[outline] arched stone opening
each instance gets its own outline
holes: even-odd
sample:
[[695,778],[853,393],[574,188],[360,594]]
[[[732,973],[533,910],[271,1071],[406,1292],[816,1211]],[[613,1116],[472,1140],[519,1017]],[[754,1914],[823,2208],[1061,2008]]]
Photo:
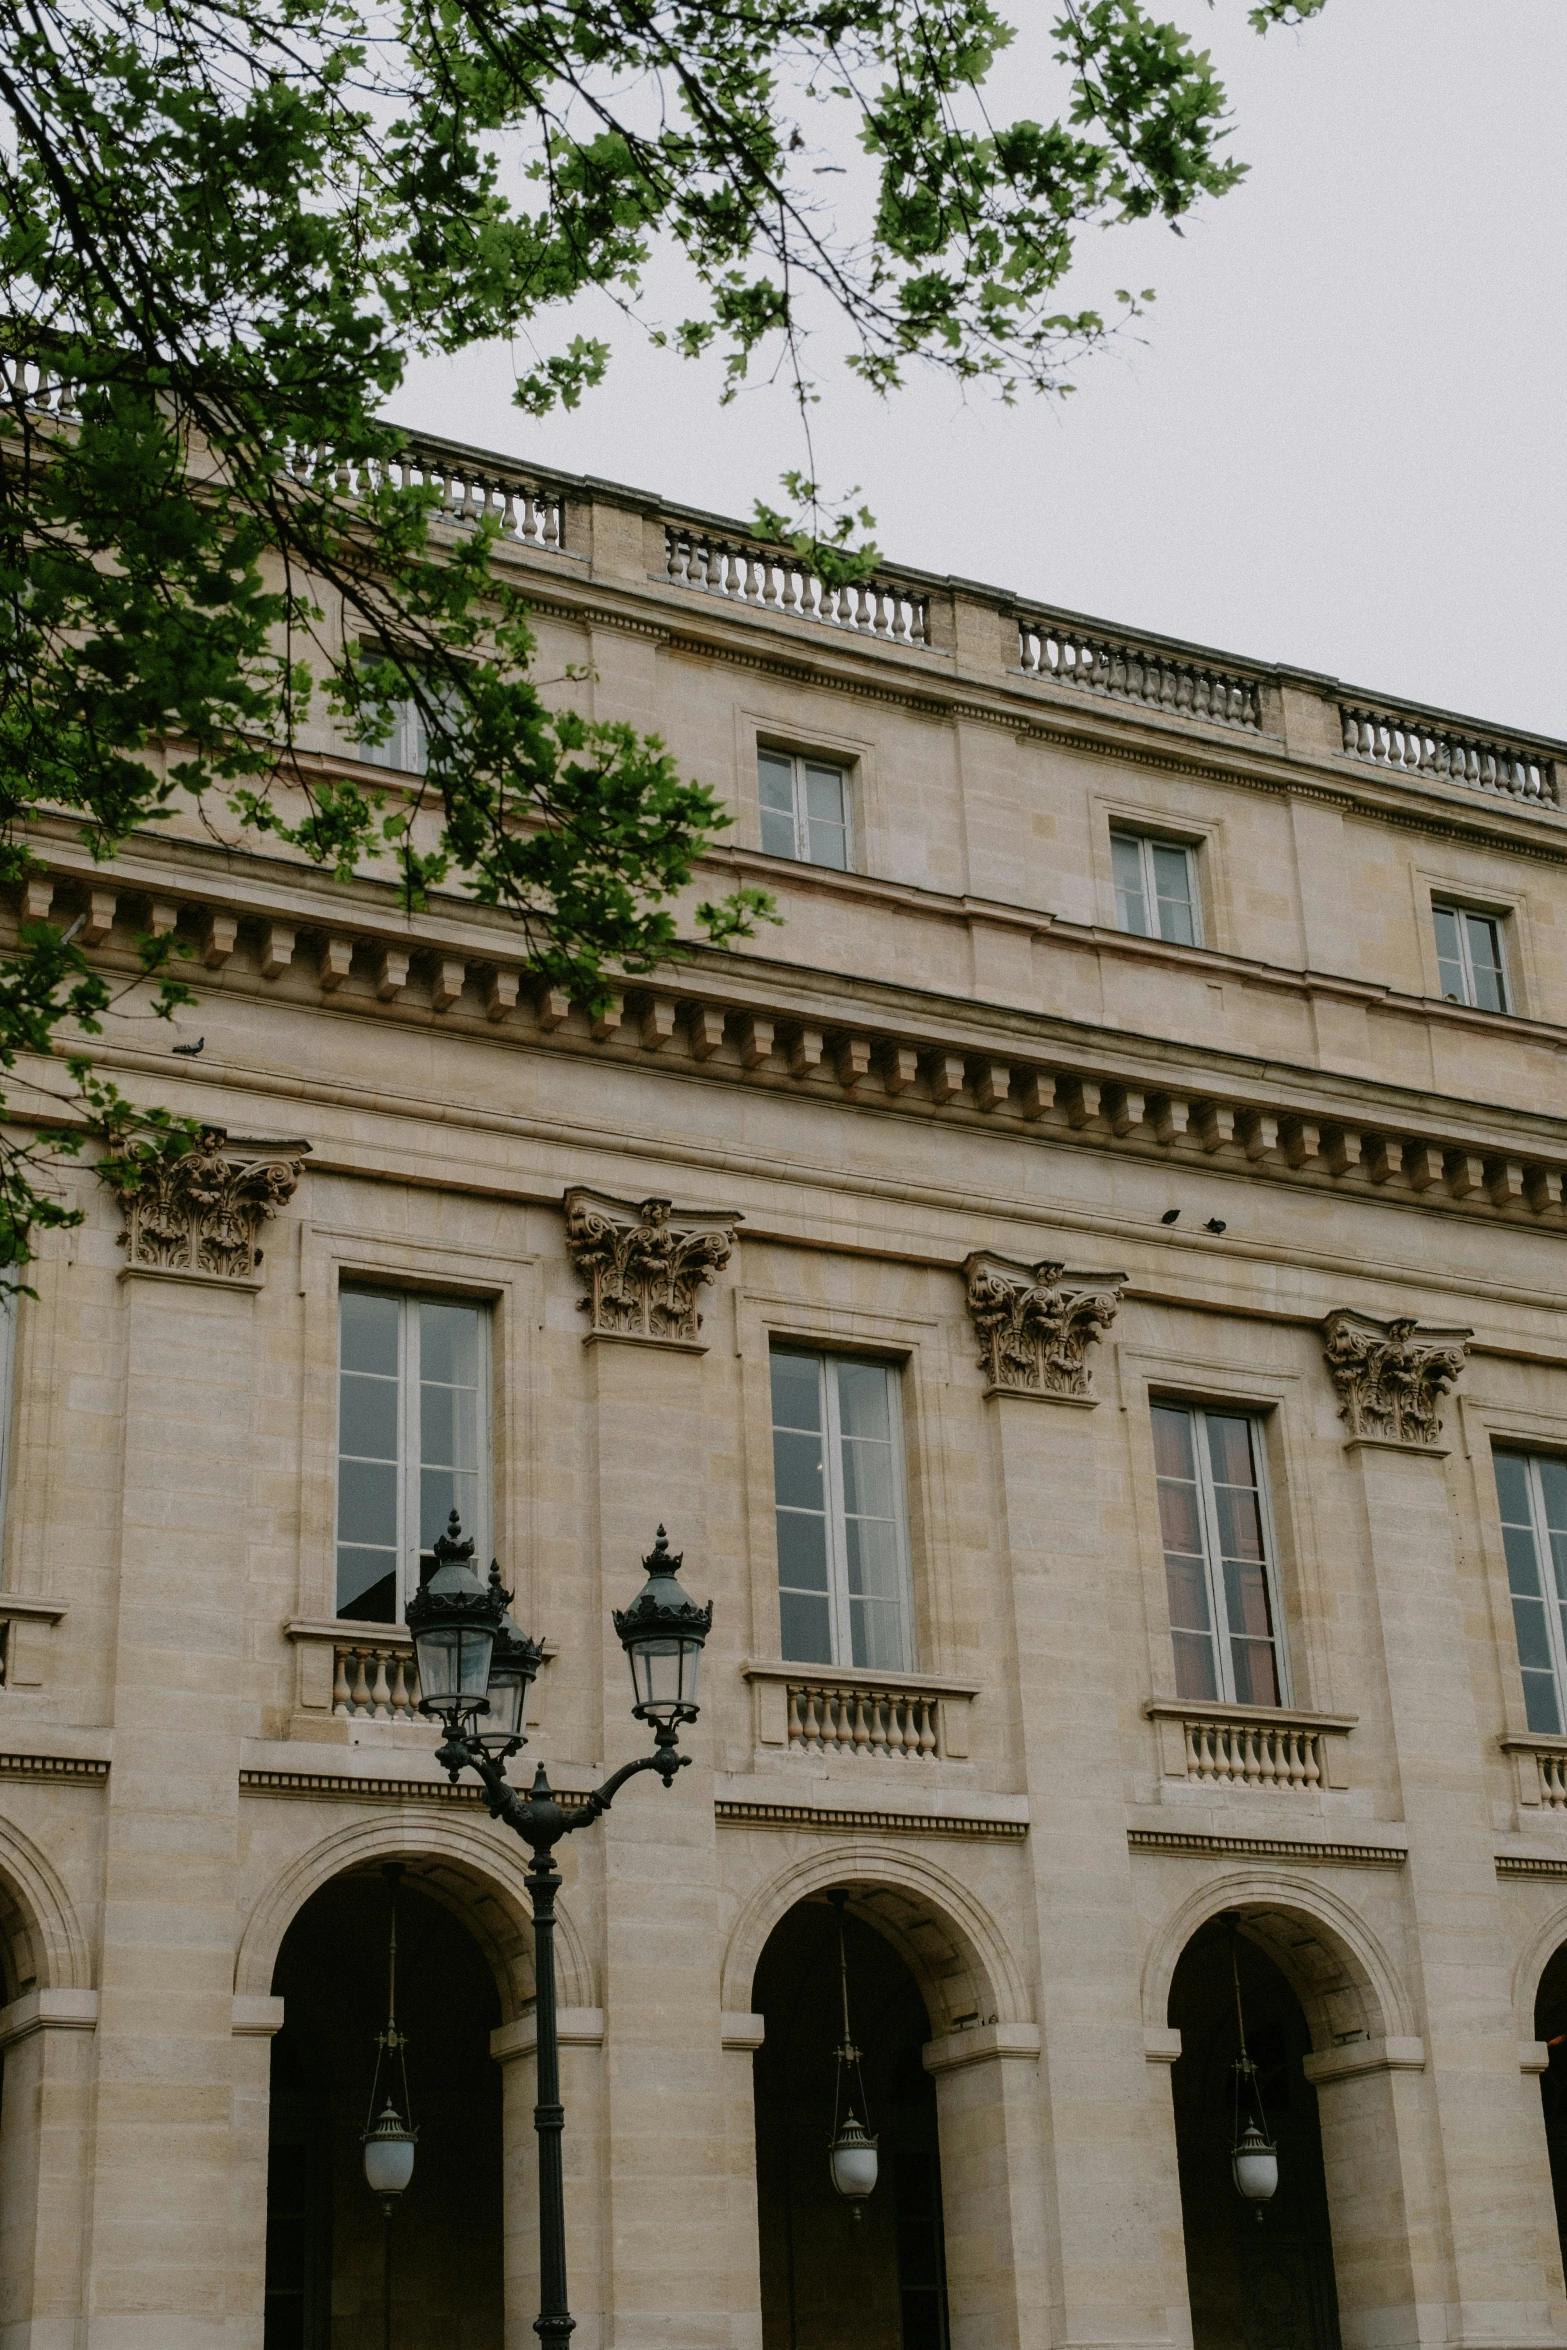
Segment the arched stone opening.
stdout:
[[947,2350],[949,2336],[936,2084],[921,2058],[931,2038],[930,2021],[917,1979],[897,1945],[899,1920],[862,1893],[842,1919],[853,2037],[860,2052],[868,2122],[880,2141],[877,2190],[856,2209],[831,2184],[827,2157],[835,2106],[836,2048],[843,2038],[838,1914],[824,1893],[790,1908],[770,1935],[756,1971],[752,2008],[765,2018],[765,2037],[755,2059],[757,2179],[763,2350]]
[[[1256,1918],[1212,1919],[1186,1944],[1170,1985],[1168,2020],[1182,2038],[1171,2079],[1194,2350],[1284,2350],[1340,2350],[1339,2310],[1323,2144],[1316,2091],[1305,2069],[1312,2038],[1302,2003],[1268,1946],[1279,1938],[1276,1913]],[[1278,2190],[1266,2205],[1250,2206],[1234,2187],[1230,2157],[1236,2134],[1237,2061],[1240,2051],[1236,1985],[1267,2132],[1278,2148]],[[1240,2126],[1252,2117],[1249,2087],[1241,2082]]]
[[1547,2045],[1548,2063],[1540,2078],[1544,2125],[1559,2238],[1564,2264],[1567,2268],[1567,1941],[1550,1956],[1540,1977],[1534,2005],[1534,2039]]
[[[361,2145],[386,2009],[390,1895],[381,1860],[364,1861],[317,1888],[293,1917],[277,1953],[271,1988],[283,2001],[284,2023],[271,2042],[265,2350],[381,2350],[386,2222],[364,2179]],[[515,1983],[517,1953],[496,1947],[495,1920],[466,1913],[463,1880],[447,1863],[409,1863],[397,1889],[397,2022],[407,2039],[406,2064],[412,2119],[420,2131],[412,2181],[389,2222],[396,2342],[410,2347],[450,2340],[458,2316],[463,2350],[502,2350],[505,2130],[502,2072],[490,2054],[490,2036],[503,2018],[502,1982]]]
[[81,2310],[83,2231],[96,2006],[86,1937],[63,1883],[44,1856],[13,1826],[0,1822],[0,2292],[5,2329],[30,2339],[38,2326],[73,2325]]

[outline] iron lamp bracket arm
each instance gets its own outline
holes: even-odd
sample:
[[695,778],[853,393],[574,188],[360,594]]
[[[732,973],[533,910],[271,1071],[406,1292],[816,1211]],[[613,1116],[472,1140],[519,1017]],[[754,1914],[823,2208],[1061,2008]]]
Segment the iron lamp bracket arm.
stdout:
[[603,1785],[567,1808],[552,1791],[540,1785],[526,1797],[506,1780],[503,1762],[485,1753],[477,1744],[461,1738],[448,1741],[437,1755],[454,1779],[463,1764],[471,1766],[483,1784],[490,1815],[507,1826],[534,1849],[550,1849],[566,1835],[595,1822],[608,1810],[618,1792],[630,1779],[647,1770],[657,1770],[668,1787],[676,1772],[693,1759],[676,1751],[673,1735],[661,1740],[652,1753],[641,1755],[615,1772]]
[[574,1807],[566,1821],[566,1833],[591,1824],[609,1809],[615,1796],[631,1778],[646,1770],[660,1771],[666,1787],[672,1784],[674,1771],[691,1763],[692,1757],[671,1752],[668,1748],[660,1748],[653,1753],[642,1755],[615,1772],[601,1787],[591,1792],[580,1806]]

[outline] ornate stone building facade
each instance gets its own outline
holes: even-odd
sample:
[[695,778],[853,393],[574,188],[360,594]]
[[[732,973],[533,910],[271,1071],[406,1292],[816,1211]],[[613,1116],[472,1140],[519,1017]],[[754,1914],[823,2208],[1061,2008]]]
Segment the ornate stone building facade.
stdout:
[[[572,2300],[583,2350],[1133,2350],[1567,2344],[1556,2201],[1567,2030],[1567,817],[1556,747],[908,572],[831,595],[708,517],[432,447],[452,520],[493,507],[562,693],[662,736],[735,816],[699,890],[764,881],[785,918],[740,953],[701,952],[589,1008],[531,980],[505,921],[455,896],[410,919],[374,875],[343,889],[283,857],[176,823],[98,868],[62,825],[20,913],[68,924],[132,991],[134,936],[172,930],[190,950],[201,1057],[127,1016],[102,1053],[118,1081],[204,1121],[200,1150],[129,1202],[72,1170],[81,1227],[52,1237],[12,1322],[0,1690],[0,2350],[371,2350],[383,2340],[381,2219],[359,2157],[385,1985],[388,1863],[400,1863],[400,2009],[420,2148],[390,2239],[397,2350],[522,2350],[535,2309],[532,1966],[520,1847],[435,1769],[402,1611],[452,1506],[547,1647],[529,1735],[560,1787],[584,1791],[642,1744],[610,1623],[661,1520],[714,1619],[692,1769],[634,1787],[564,1855],[561,1998]],[[858,2222],[826,2175],[845,1976],[881,2175]],[[1258,2221],[1230,2183],[1237,2085],[1278,2147],[1279,2187]]]

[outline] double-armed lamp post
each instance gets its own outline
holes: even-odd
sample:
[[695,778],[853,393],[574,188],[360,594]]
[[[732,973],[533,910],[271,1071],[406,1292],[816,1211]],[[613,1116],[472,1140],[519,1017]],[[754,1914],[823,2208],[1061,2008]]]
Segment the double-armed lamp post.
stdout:
[[562,1838],[599,1820],[625,1782],[644,1770],[657,1770],[667,1788],[690,1757],[677,1751],[681,1725],[696,1720],[698,1670],[713,1608],[696,1606],[676,1580],[682,1559],[669,1553],[663,1527],[644,1565],[648,1579],[629,1607],[612,1615],[632,1672],[635,1718],[653,1725],[654,1747],[567,1808],[554,1795],[541,1762],[526,1797],[507,1783],[504,1764],[523,1744],[527,1694],[543,1658],[543,1644],[522,1634],[511,1619],[497,1564],[484,1577],[453,1511],[447,1534],[435,1543],[436,1572],[407,1605],[407,1620],[417,1656],[422,1712],[440,1719],[446,1733],[436,1757],[454,1782],[467,1766],[483,1781],[489,1812],[525,1841],[533,1855],[526,1876],[534,1924],[537,2038],[537,2098],[533,2120],[539,2143],[540,2313],[534,2328],[545,2350],[566,2350],[574,2324],[567,2300],[562,2153],[564,2110],[560,2100],[553,1935],[556,1893],[562,1881],[552,1855]]

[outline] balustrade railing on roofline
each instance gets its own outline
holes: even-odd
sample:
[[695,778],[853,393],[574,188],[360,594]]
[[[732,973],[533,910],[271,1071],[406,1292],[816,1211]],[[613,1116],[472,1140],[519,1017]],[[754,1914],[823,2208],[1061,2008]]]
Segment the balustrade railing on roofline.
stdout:
[[446,524],[473,525],[492,516],[498,521],[500,539],[559,551],[564,545],[564,500],[559,492],[493,463],[469,462],[455,453],[434,450],[414,440],[390,463],[334,463],[329,452],[296,447],[288,452],[287,469],[296,480],[309,481],[323,466],[335,471],[337,488],[351,497],[384,485],[396,489],[423,486],[439,489],[441,499],[434,518]]
[[929,624],[928,598],[889,578],[875,576],[849,586],[830,587],[790,554],[741,538],[724,538],[698,528],[669,524],[665,530],[666,577],[676,585],[748,605],[821,622],[894,643],[915,646],[927,645]]
[[14,406],[19,403],[32,413],[70,420],[77,414],[72,387],[49,378],[38,362],[20,361],[0,352],[0,402]]
[[1541,751],[1478,734],[1458,731],[1438,720],[1339,703],[1345,754],[1388,769],[1421,775],[1533,804],[1558,805],[1559,799],[1555,762]]
[[1019,665],[1021,672],[1102,696],[1132,701],[1183,716],[1260,732],[1262,724],[1261,690],[1257,678],[1192,659],[1184,659],[1132,640],[1100,636],[1072,623],[1048,618],[1018,619]]

